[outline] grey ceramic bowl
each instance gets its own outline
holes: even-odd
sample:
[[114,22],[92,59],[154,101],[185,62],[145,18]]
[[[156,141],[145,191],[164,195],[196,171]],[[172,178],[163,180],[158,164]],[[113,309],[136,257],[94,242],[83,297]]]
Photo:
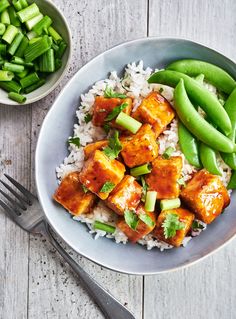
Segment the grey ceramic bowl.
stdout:
[[75,112],[79,102],[80,94],[86,92],[95,81],[106,78],[110,70],[122,71],[128,62],[143,60],[145,65],[154,68],[163,68],[172,61],[184,58],[194,58],[211,62],[223,68],[236,78],[236,70],[235,63],[217,52],[194,42],[181,39],[169,39],[149,38],[133,41],[119,45],[99,55],[79,70],[62,91],[47,115],[40,133],[36,153],[36,179],[39,198],[48,221],[57,233],[78,253],[101,265],[120,272],[135,274],[155,274],[178,269],[198,261],[213,252],[233,238],[236,232],[236,220],[235,216],[236,202],[236,194],[232,194],[232,203],[228,209],[198,237],[191,240],[187,247],[169,250],[162,252],[155,248],[150,251],[139,245],[127,244],[117,244],[112,240],[104,238],[93,240],[85,225],[75,222],[64,209],[53,202],[52,196],[57,186],[55,167],[62,162],[67,153],[67,137],[72,134],[75,117]]
[[[43,86],[32,92],[26,95],[27,99],[23,105],[29,104],[37,101],[43,98],[48,95],[51,91],[55,89],[63,77],[68,68],[71,52],[71,35],[69,27],[67,22],[61,11],[54,5],[52,1],[48,0],[30,0],[27,2],[31,3],[35,2],[38,6],[40,10],[43,14],[51,17],[53,21],[52,25],[56,27],[55,28],[62,36],[68,45],[67,49],[62,59],[62,65],[60,69],[54,73],[48,75],[46,82]],[[8,98],[8,93],[1,89],[0,90],[0,103],[8,105],[18,105],[18,103],[13,101]]]

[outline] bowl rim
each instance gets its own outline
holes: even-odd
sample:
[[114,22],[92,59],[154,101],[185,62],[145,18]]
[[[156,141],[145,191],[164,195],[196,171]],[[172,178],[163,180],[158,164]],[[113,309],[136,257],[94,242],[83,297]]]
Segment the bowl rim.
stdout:
[[196,44],[205,48],[213,51],[216,53],[220,54],[230,61],[236,64],[236,63],[233,59],[229,58],[221,52],[205,45],[200,42],[194,41],[187,38],[176,37],[172,36],[168,37],[162,37],[152,36],[150,37],[144,37],[132,40],[129,40],[113,46],[95,56],[88,61],[75,73],[63,88],[57,97],[54,101],[52,106],[45,117],[40,130],[37,142],[35,154],[35,175],[36,187],[38,198],[44,214],[46,220],[52,228],[75,252],[98,265],[110,270],[120,273],[132,275],[136,275],[141,276],[163,274],[172,272],[189,267],[196,264],[201,261],[210,256],[224,247],[230,243],[236,236],[236,232],[222,244],[204,255],[199,257],[192,261],[188,261],[184,264],[177,266],[173,268],[164,270],[143,272],[137,271],[127,271],[121,270],[117,267],[112,267],[105,264],[97,261],[93,258],[84,253],[78,251],[75,245],[74,245],[64,238],[62,233],[54,227],[47,215],[44,208],[43,200],[40,195],[40,187],[38,181],[38,173],[39,175],[38,167],[39,147],[44,129],[51,114],[54,110],[55,103],[59,100],[61,96],[67,89],[70,85],[77,73],[84,71],[88,66],[88,64],[101,56],[105,53],[108,53],[121,47],[128,44],[133,44],[141,42],[151,41],[166,40],[180,40]]
[[61,17],[69,36],[68,38],[69,42],[67,47],[68,53],[68,57],[62,73],[60,76],[52,86],[46,91],[40,95],[40,96],[29,99],[27,99],[25,103],[21,104],[16,102],[9,99],[3,101],[0,97],[0,104],[5,105],[11,105],[13,106],[18,105],[23,106],[31,104],[38,101],[42,99],[46,96],[48,95],[57,87],[64,76],[68,69],[71,58],[72,52],[71,48],[72,44],[72,36],[71,31],[69,27],[69,25],[61,9],[56,6],[52,1],[48,0],[42,0],[46,3],[51,6],[58,12]]

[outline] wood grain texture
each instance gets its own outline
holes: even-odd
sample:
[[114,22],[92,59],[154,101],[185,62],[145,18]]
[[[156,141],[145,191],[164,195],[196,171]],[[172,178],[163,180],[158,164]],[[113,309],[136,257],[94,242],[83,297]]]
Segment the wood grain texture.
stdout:
[[[236,319],[236,309],[234,305],[236,298],[236,292],[235,288],[236,280],[236,254],[235,249],[236,239],[226,247],[200,263],[184,270],[162,275],[146,277],[144,284],[144,319],[174,319],[186,318],[201,319]],[[150,0],[149,15],[149,34],[152,36],[172,36],[186,38],[198,41],[210,47],[213,47],[231,58],[235,58],[235,43],[236,39],[235,28],[236,2],[232,0],[221,1],[189,0]]]

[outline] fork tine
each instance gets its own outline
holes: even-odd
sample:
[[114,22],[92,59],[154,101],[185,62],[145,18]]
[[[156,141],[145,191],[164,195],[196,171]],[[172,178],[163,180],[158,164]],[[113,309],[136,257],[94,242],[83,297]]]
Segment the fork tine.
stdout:
[[14,212],[10,209],[10,207],[5,204],[1,199],[0,201],[0,205],[11,219],[14,221],[16,221],[16,217],[17,217]]
[[15,180],[13,178],[6,174],[4,174],[7,179],[27,198],[33,200],[37,199],[37,197],[35,196],[29,191]]
[[27,210],[27,208],[20,202],[18,202],[11,198],[10,196],[0,189],[0,193],[13,205],[13,209],[14,207],[18,212],[18,209]]
[[30,205],[32,204],[30,200],[28,198],[20,196],[19,194],[15,192],[16,191],[12,189],[9,185],[4,182],[5,181],[0,180],[0,184],[1,183],[17,198],[22,204],[24,203],[28,203],[26,204]]

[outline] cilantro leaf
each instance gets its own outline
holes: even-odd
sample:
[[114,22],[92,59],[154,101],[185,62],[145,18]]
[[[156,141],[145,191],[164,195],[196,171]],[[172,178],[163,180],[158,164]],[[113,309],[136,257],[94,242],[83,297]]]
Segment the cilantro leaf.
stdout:
[[153,227],[155,224],[151,217],[147,214],[141,214],[139,215],[140,221],[141,219],[144,223],[150,227]]
[[87,113],[84,118],[85,123],[89,123],[92,119],[92,115],[89,113]]
[[82,188],[85,194],[88,192],[88,188],[86,186],[82,185]]
[[73,144],[77,146],[78,147],[80,147],[80,138],[78,137],[71,137],[73,138],[69,138],[68,141],[69,144]]
[[142,188],[142,192],[141,201],[144,202],[145,202],[146,198],[146,194],[148,189],[148,186],[146,182],[144,177],[142,175],[141,178]]
[[164,235],[166,239],[174,237],[176,235],[176,231],[179,230],[183,229],[185,225],[184,223],[179,221],[179,216],[176,214],[172,213],[168,213],[165,218],[164,223],[163,221],[162,226],[164,229]]
[[193,232],[194,231],[201,229],[205,229],[203,228],[205,227],[196,220],[194,220],[191,229],[192,227]]
[[115,185],[115,184],[109,181],[108,181],[106,182],[105,182],[100,190],[101,193],[109,193],[114,189]]
[[109,98],[119,98],[123,99],[126,98],[126,95],[119,93],[114,92],[114,90],[110,87],[107,85],[105,90],[104,93],[104,97]]
[[105,121],[110,121],[112,120],[119,115],[119,113],[123,111],[128,105],[128,103],[122,103],[121,105],[117,106],[113,109],[111,113],[109,113],[107,117],[106,116]]
[[109,138],[109,142],[107,147],[105,147],[103,151],[108,158],[112,160],[116,158],[118,158],[117,157],[122,149],[122,146],[119,140],[119,132],[116,130],[111,138]]
[[125,210],[124,215],[125,221],[130,228],[134,230],[136,230],[139,220],[137,214],[134,212],[130,210]]

